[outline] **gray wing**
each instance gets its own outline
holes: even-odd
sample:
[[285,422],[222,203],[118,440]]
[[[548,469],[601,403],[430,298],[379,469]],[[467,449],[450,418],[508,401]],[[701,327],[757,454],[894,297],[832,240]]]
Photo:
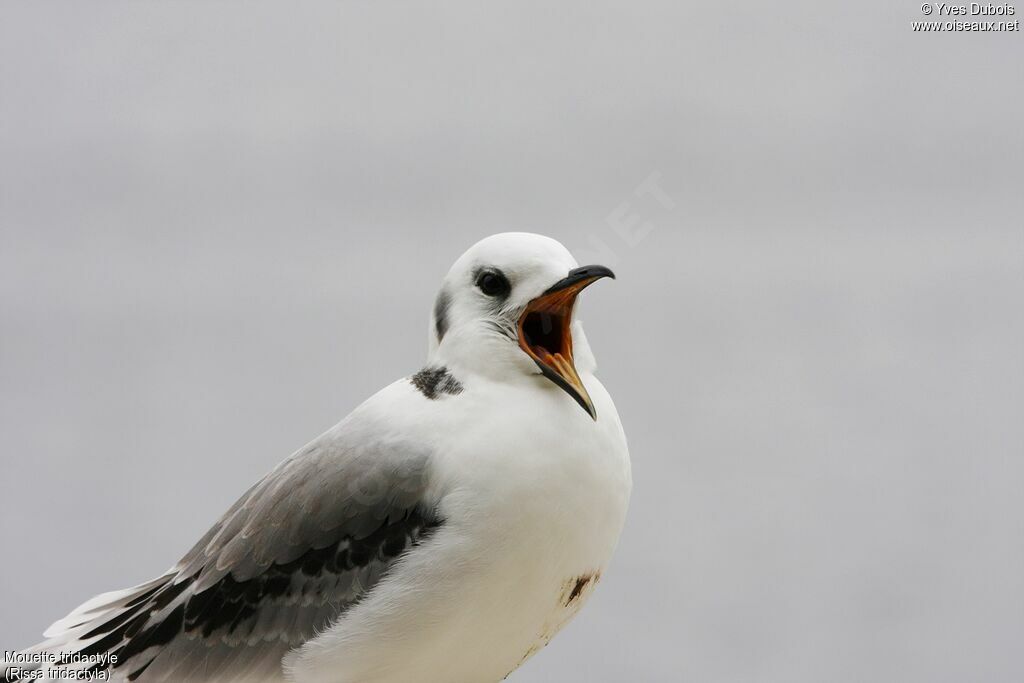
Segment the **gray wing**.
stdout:
[[116,655],[116,664],[92,663],[93,671],[107,670],[117,679],[153,681],[224,681],[279,676],[282,656],[327,627],[374,586],[398,557],[427,537],[442,522],[426,500],[428,453],[408,442],[384,439],[356,444],[341,424],[279,465],[241,497],[173,569],[157,580],[89,602],[46,631],[51,638],[32,650],[75,652],[85,655]]

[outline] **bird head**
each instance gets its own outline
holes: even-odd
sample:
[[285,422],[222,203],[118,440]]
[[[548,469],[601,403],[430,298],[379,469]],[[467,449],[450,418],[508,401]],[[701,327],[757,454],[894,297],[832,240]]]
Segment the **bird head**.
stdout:
[[551,238],[529,233],[502,233],[486,238],[474,245],[457,260],[445,278],[433,309],[430,332],[432,361],[452,367],[482,374],[498,380],[541,374],[569,395],[596,420],[596,412],[576,364],[585,372],[593,370],[593,358],[579,323],[573,316],[577,295],[596,280],[615,276],[609,268],[595,265],[580,267],[566,248]]

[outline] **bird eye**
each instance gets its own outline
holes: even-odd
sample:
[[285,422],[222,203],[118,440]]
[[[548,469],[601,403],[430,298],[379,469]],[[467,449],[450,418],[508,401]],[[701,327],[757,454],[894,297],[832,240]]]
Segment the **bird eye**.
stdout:
[[476,284],[485,295],[493,297],[502,297],[507,296],[510,291],[510,284],[503,274],[499,272],[489,271],[484,271],[477,276]]

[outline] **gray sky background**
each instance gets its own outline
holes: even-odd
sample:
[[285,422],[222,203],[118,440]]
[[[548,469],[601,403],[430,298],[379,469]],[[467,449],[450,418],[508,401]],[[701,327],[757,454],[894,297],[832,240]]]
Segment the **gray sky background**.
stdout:
[[[256,478],[385,384],[418,368],[425,354],[428,311],[440,278],[463,249],[489,233],[522,228],[556,236],[586,261],[608,262],[620,279],[588,292],[581,316],[630,438],[636,482],[630,517],[612,568],[582,616],[510,681],[646,681],[1020,681],[1024,624],[1024,219],[1024,35],[913,33],[919,2],[743,4],[663,2],[299,2],[9,2],[0,9],[0,511],[0,648],[29,646],[49,623],[94,593],[135,584],[165,570]],[[672,208],[634,190],[654,173]],[[636,214],[646,225],[619,234],[608,217]]]

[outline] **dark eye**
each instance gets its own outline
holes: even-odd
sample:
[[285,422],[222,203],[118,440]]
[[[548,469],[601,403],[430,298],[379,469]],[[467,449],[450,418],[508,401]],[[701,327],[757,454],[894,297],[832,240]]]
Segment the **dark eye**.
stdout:
[[510,291],[510,285],[508,281],[502,273],[493,271],[484,271],[477,276],[476,284],[485,295],[493,297],[504,297],[508,295]]

